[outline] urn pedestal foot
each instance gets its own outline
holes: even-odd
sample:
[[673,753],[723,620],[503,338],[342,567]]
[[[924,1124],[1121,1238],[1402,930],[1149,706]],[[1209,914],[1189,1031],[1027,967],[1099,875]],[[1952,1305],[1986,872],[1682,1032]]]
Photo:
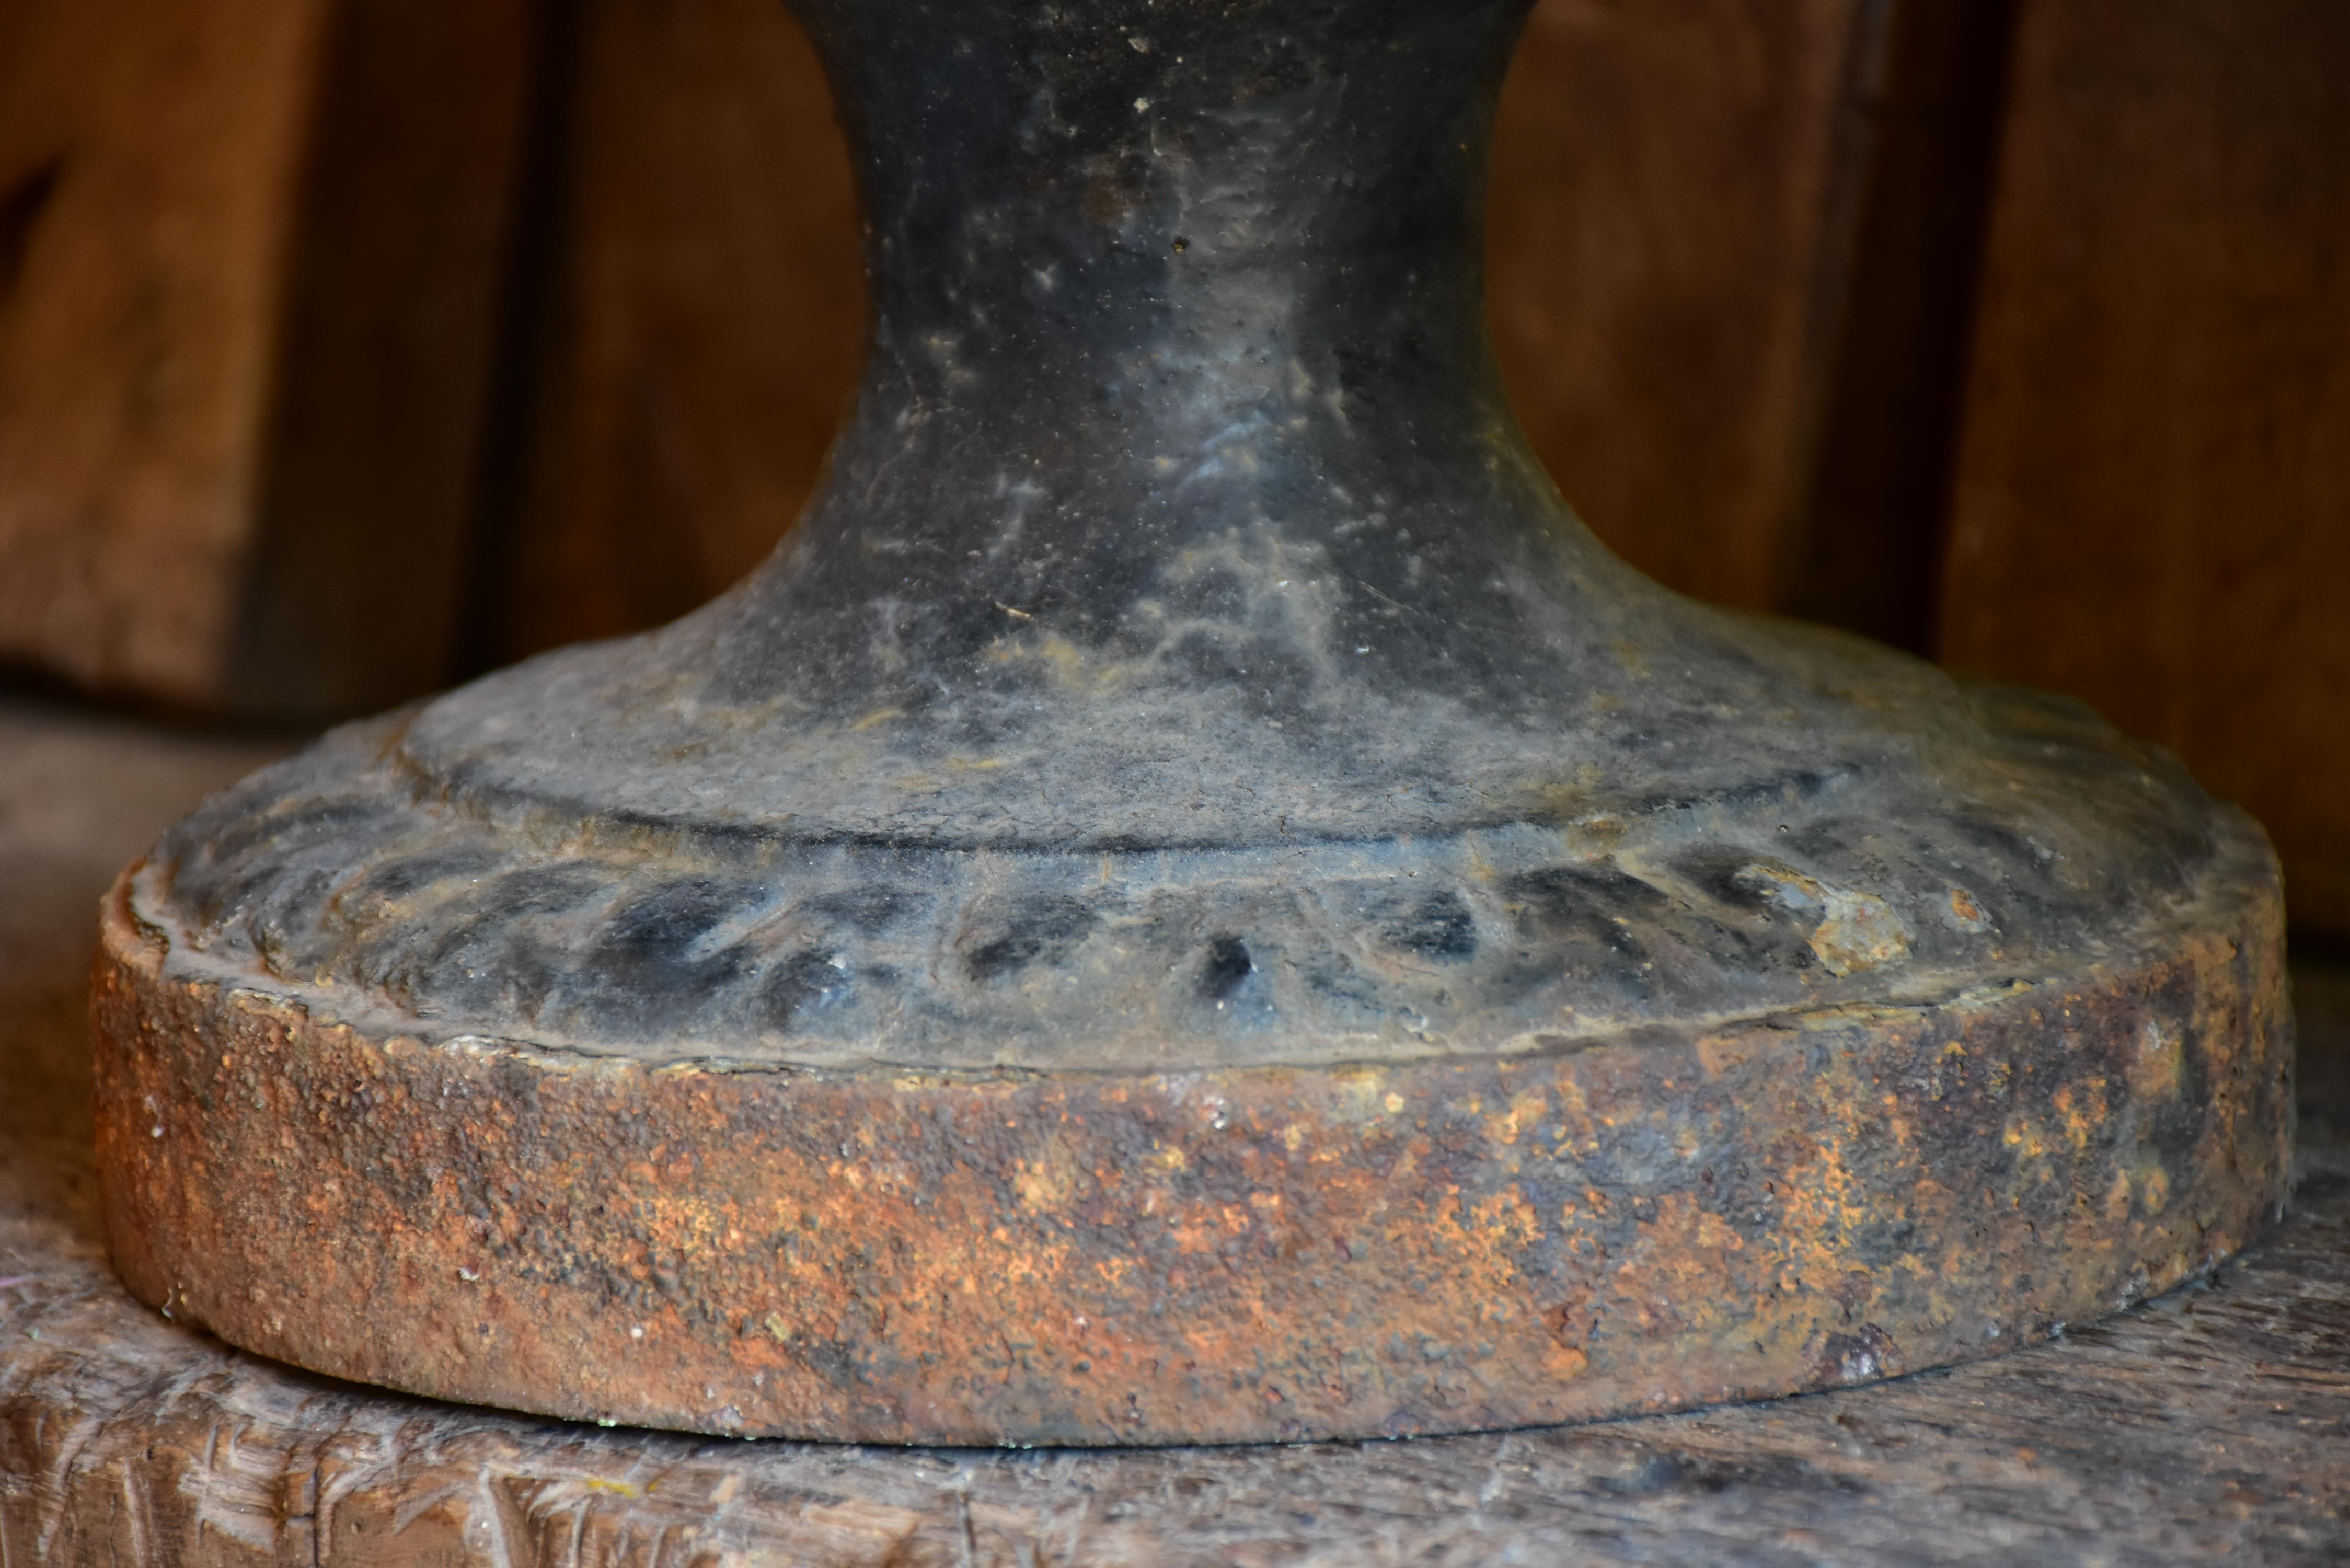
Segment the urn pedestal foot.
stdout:
[[2276,867],[2258,828],[2077,706],[1977,687],[1854,639],[1701,608],[1631,574],[1576,524],[1518,436],[1487,352],[1475,255],[1483,132],[1521,3],[1085,0],[1051,8],[801,0],[863,160],[876,310],[867,380],[811,513],[748,582],[659,633],[556,653],[328,740],[206,805],[125,876],[109,906],[98,983],[99,1132],[113,1251],[133,1290],[238,1344],[326,1372],[441,1397],[618,1422],[863,1441],[1106,1444],[1374,1436],[1549,1422],[1859,1382],[2005,1348],[2191,1277],[2244,1243],[2282,1195],[2291,1106]]

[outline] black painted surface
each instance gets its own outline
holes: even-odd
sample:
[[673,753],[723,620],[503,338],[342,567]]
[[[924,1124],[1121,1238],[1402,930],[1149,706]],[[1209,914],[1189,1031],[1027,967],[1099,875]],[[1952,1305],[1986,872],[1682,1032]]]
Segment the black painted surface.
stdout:
[[962,1066],[1364,1058],[1531,1048],[1614,1029],[1841,1005],[1920,1002],[2066,972],[2118,950],[2211,864],[2214,809],[2174,763],[2058,701],[1961,688],[1927,665],[1842,636],[1714,612],[1669,595],[1610,557],[1565,508],[1513,422],[1485,340],[1475,242],[1485,128],[1523,0],[1098,0],[1048,5],[804,0],[864,161],[877,316],[866,382],[813,511],[758,574],[661,632],[555,653],[325,745],[209,808],[167,839],[147,888],[219,962],[343,990],[429,1033],[504,1033],[654,1052]]

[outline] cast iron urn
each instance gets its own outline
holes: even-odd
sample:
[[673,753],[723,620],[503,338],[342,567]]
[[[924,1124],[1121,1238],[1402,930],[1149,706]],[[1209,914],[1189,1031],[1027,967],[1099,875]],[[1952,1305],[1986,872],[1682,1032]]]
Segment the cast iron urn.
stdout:
[[1571,515],[1519,434],[1493,366],[1480,297],[1481,174],[1492,105],[1526,0],[800,0],[861,160],[875,309],[864,381],[812,509],[752,578],[664,630],[560,651],[327,739],[208,803],[125,874],[109,900],[96,997],[103,1197],[116,1264],[139,1295],[236,1344],[324,1372],[446,1398],[715,1433],[941,1443],[1152,1443],[1423,1433],[1565,1420],[1858,1382],[2003,1349],[2203,1272],[2249,1240],[2281,1196],[2291,1132],[2278,873],[2258,827],[2075,704],[1970,684],[1856,639],[1689,603],[1614,560]]

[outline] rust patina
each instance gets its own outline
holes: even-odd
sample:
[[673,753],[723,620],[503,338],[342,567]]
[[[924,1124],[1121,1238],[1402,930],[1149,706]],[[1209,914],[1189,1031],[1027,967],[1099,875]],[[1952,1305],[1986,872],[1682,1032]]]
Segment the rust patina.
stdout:
[[1828,1010],[1679,1033],[1633,1033],[1516,1056],[1337,1067],[962,1075],[659,1064],[492,1042],[437,1046],[334,1021],[265,989],[164,976],[161,938],[135,917],[121,888],[109,907],[99,1002],[109,1220],[120,1269],[140,1294],[249,1346],[350,1377],[453,1398],[712,1431],[941,1442],[1149,1442],[1400,1434],[1528,1424],[1841,1386],[2010,1348],[2171,1287],[2241,1247],[2280,1199],[2290,1124],[2289,1043],[2273,904],[2225,897],[2183,912],[2155,955],[2126,955],[2076,983],[2000,986],[1929,1007]]

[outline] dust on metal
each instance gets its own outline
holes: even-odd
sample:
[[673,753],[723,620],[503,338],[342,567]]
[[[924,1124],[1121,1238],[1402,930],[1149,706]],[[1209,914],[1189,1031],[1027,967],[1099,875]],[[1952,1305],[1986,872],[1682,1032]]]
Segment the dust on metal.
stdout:
[[862,158],[876,310],[865,385],[809,515],[745,585],[661,632],[557,653],[334,737],[217,799],[167,836],[111,900],[99,971],[99,1126],[116,1261],[139,1293],[240,1344],[322,1370],[448,1397],[702,1430],[919,1442],[1158,1442],[1431,1432],[1588,1417],[1861,1381],[2003,1348],[2187,1279],[2245,1243],[2279,1195],[2290,1136],[2275,865],[2255,826],[2076,705],[1974,685],[1850,638],[1702,608],[1639,579],[1575,522],[1519,437],[1486,348],[1475,259],[1483,136],[1521,0],[910,7],[801,0]]

